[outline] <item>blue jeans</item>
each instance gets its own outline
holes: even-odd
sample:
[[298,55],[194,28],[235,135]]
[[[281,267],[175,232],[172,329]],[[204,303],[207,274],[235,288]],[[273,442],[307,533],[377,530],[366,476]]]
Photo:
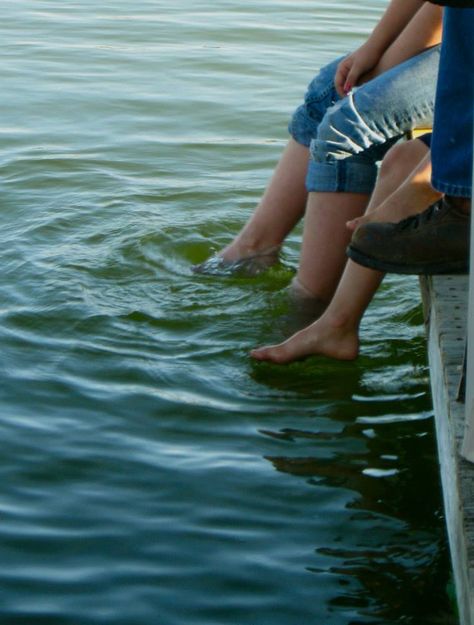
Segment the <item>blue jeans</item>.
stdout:
[[357,88],[349,95],[341,99],[334,88],[334,78],[339,59],[322,68],[309,86],[304,103],[295,112],[289,124],[289,132],[295,140],[310,148],[311,158],[307,173],[306,186],[308,191],[335,192],[372,193],[377,175],[377,164],[393,144],[408,131],[417,126],[431,126],[433,122],[434,98],[440,51],[440,46],[435,46],[397,66]]
[[443,40],[436,97],[435,117],[432,144],[432,185],[441,192],[458,197],[472,197],[473,146],[474,72],[474,8],[464,9],[446,7],[444,13]]

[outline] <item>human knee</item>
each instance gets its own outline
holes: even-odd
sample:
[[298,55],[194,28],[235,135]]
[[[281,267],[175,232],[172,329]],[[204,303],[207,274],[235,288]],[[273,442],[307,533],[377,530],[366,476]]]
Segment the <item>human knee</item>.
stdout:
[[292,116],[288,125],[288,129],[293,138],[299,143],[308,147],[317,134],[318,127],[328,108],[334,104],[339,98],[334,86],[334,76],[340,59],[338,59],[320,69],[318,73],[309,84],[304,98],[304,102],[296,109]]
[[412,153],[412,146],[409,145],[410,141],[405,143],[398,143],[390,148],[384,157],[380,165],[379,176],[380,178],[384,178],[393,175],[393,173],[401,169],[407,158]]
[[384,178],[396,176],[397,178],[402,174],[412,171],[421,161],[428,151],[428,147],[420,141],[415,139],[415,140],[401,142],[396,144],[390,148],[384,157],[381,163],[379,177]]

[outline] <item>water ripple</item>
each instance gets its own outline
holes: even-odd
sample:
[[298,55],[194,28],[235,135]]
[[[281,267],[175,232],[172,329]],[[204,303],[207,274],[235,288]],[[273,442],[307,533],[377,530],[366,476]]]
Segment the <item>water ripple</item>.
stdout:
[[[244,3],[231,0],[174,3],[146,0],[135,6],[125,0],[103,1],[4,0],[0,29],[5,59],[2,69],[0,260],[0,431],[2,439],[0,514],[0,622],[10,625],[155,625],[265,625],[373,623],[431,625],[437,617],[453,622],[445,587],[449,572],[427,381],[424,338],[416,281],[390,277],[384,284],[362,325],[362,355],[357,363],[331,363],[318,358],[284,368],[252,363],[247,355],[251,346],[285,337],[292,312],[286,290],[298,261],[301,228],[289,237],[279,265],[255,279],[196,276],[190,268],[228,243],[250,214],[286,140],[286,121],[318,66],[359,44],[381,11],[378,1],[325,0],[310,7],[300,0]],[[420,483],[433,485],[420,501]]]

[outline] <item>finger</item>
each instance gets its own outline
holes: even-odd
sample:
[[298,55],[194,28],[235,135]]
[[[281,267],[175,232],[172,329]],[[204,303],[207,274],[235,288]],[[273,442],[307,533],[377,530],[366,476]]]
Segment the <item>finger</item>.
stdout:
[[360,76],[360,72],[357,66],[353,65],[350,70],[346,75],[345,82],[343,88],[345,94],[349,93],[356,84]]
[[345,85],[347,80],[347,76],[350,70],[350,64],[342,62],[338,67],[335,77],[335,82],[334,80],[335,87],[339,95],[342,97],[345,95],[344,90]]
[[335,88],[339,96],[342,98],[345,96],[344,89],[345,80],[344,77],[341,77],[335,80]]

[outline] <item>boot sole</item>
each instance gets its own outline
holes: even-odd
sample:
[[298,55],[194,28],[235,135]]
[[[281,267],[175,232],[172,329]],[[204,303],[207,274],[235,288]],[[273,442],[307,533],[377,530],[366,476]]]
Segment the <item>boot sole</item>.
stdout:
[[410,275],[436,275],[449,274],[468,273],[468,261],[464,260],[458,261],[449,261],[427,264],[399,264],[383,261],[369,256],[351,245],[349,245],[346,251],[347,256],[355,262],[365,267],[383,272]]

